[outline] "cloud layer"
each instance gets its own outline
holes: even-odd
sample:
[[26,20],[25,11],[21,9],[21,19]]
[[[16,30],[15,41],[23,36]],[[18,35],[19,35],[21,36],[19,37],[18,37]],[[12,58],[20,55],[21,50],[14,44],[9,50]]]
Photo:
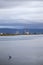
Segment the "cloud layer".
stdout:
[[[1,23],[1,20],[13,20],[13,21],[6,21],[6,24],[8,22],[8,23],[14,23],[16,20],[20,20],[19,22],[21,23],[21,22],[23,23],[24,22],[25,23],[26,22],[26,23],[29,23],[29,22],[43,22],[43,0],[38,0],[38,1],[37,0],[34,0],[33,1],[32,0],[30,1],[30,0],[0,0],[0,23]],[[25,20],[28,20],[28,21],[25,21]],[[21,21],[21,20],[23,20]],[[3,23],[3,21],[2,22]]]

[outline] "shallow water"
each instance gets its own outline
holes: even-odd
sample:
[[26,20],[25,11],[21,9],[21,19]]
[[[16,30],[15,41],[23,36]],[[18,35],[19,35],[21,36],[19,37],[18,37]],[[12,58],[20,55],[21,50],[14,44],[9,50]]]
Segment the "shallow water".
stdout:
[[19,35],[17,36],[0,36],[0,41],[10,41],[21,40],[29,40],[41,38],[43,37],[43,35]]
[[[0,65],[43,65],[43,35],[34,35],[30,36],[32,35],[28,36],[24,35],[26,36],[5,36],[1,37],[0,35]],[[13,58],[9,59],[9,57],[10,56]]]

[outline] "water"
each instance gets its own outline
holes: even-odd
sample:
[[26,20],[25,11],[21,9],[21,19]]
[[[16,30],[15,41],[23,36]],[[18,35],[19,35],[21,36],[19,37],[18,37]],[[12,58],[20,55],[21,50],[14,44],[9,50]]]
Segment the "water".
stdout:
[[17,40],[15,41],[20,40],[29,40],[36,39],[43,38],[43,35],[37,35],[39,36],[35,35],[37,36],[33,35],[23,35],[25,36],[21,35],[16,35],[18,36],[0,36],[0,41],[13,41]]
[[[0,65],[43,65],[43,35],[29,35],[31,36],[27,35],[28,36],[24,35],[26,36],[21,35],[23,36],[5,36],[1,37],[0,35]],[[10,56],[13,58],[9,59],[9,57]]]

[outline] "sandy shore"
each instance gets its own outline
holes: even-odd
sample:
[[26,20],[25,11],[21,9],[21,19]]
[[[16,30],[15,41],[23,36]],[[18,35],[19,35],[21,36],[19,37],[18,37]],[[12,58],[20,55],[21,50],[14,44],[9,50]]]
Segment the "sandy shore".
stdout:
[[[28,38],[28,40],[13,40],[13,41],[10,41],[10,40],[7,41],[7,40],[5,41],[3,40],[3,41],[0,41],[0,65],[43,65],[43,35],[37,35],[37,36],[36,35],[35,36],[34,35],[29,37],[27,36],[22,36],[22,37],[19,37],[19,38]],[[9,61],[8,59],[10,55],[12,57]],[[3,37],[3,39],[6,38],[9,39],[9,37]],[[29,39],[29,38],[32,38],[32,39]],[[2,37],[1,37],[2,38]],[[17,38],[18,38],[18,37]],[[34,38],[33,37],[34,37]],[[12,38],[11,39],[12,39]]]

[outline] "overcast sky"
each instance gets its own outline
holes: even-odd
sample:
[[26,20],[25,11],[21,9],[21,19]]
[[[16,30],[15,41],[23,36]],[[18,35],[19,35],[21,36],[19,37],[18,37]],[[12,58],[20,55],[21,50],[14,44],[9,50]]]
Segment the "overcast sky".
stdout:
[[[0,0],[0,19],[0,23],[12,23],[16,21],[16,20],[21,20],[19,21],[20,23],[24,23],[37,22],[43,22],[43,0]],[[1,21],[2,20],[14,20],[12,21]],[[29,21],[24,21],[27,20]],[[16,23],[17,23],[17,22],[16,22]]]

